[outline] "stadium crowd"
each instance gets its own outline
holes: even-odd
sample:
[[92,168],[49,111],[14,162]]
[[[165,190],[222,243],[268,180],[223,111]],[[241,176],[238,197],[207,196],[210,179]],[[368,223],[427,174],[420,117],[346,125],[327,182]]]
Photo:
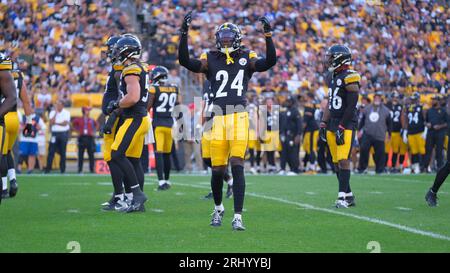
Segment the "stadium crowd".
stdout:
[[[300,107],[303,113],[305,94],[314,94],[313,102],[319,103],[327,94],[322,66],[325,48],[336,43],[347,44],[352,50],[354,69],[361,74],[361,89],[363,93],[370,94],[380,91],[387,95],[395,91],[408,96],[414,92],[447,94],[450,85],[449,30],[450,10],[446,1],[369,1],[355,0],[350,4],[346,1],[254,1],[195,1],[183,0],[163,1],[135,0],[141,29],[135,30],[128,15],[122,10],[114,7],[113,0],[93,0],[81,1],[81,6],[67,5],[66,1],[19,0],[0,2],[0,50],[8,54],[23,72],[36,109],[46,109],[61,98],[70,107],[72,93],[102,93],[108,73],[108,63],[102,53],[106,39],[112,34],[138,32],[144,47],[143,60],[150,64],[167,66],[179,83],[178,71],[182,69],[177,63],[177,52],[180,22],[188,10],[196,10],[190,33],[191,54],[198,58],[203,51],[215,48],[214,32],[216,27],[227,20],[240,25],[244,36],[244,45],[262,55],[266,52],[264,40],[258,33],[260,28],[256,18],[264,15],[272,20],[278,59],[277,65],[268,72],[260,73],[251,79],[250,88],[259,93],[270,90],[280,95],[284,91],[302,95]],[[199,94],[203,83],[199,77],[197,82]]]

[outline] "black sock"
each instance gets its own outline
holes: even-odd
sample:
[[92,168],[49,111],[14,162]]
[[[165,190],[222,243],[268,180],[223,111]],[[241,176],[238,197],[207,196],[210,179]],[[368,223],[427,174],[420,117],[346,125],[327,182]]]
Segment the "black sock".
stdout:
[[112,161],[108,161],[107,163],[109,167],[113,185],[114,191],[114,195],[122,194],[123,192],[122,182],[123,178],[123,174],[120,168],[116,163]]
[[267,158],[269,166],[275,166],[275,152],[273,151],[269,151],[271,152],[267,152]]
[[398,155],[397,153],[393,153],[392,156],[392,168],[396,168]]
[[211,158],[203,158],[203,162],[205,166],[211,168],[212,166]]
[[254,167],[255,156],[254,153],[254,149],[249,149],[249,156],[250,166],[253,167]]
[[171,166],[171,162],[170,153],[165,153],[163,154],[164,164],[164,180],[169,180],[170,176]]
[[432,191],[435,193],[437,193],[442,184],[444,183],[450,172],[450,162],[448,162],[437,172],[434,183],[432,187]]
[[342,169],[341,169],[339,173],[339,192],[347,192],[350,187],[350,170]]
[[419,163],[418,156],[419,155],[415,154],[411,156],[411,158],[412,164]]
[[214,170],[213,168],[212,172],[211,181],[211,187],[213,195],[215,205],[218,206],[223,203],[222,202],[222,194],[223,180],[224,172],[221,170]]
[[15,166],[13,157],[11,151],[8,151],[7,156],[7,167],[8,171],[10,169],[15,169]]
[[405,155],[400,155],[399,158],[399,162],[400,166],[403,166],[405,158]]
[[0,167],[0,171],[1,177],[7,177],[8,164],[7,163],[7,157],[4,155],[2,155],[1,158]]
[[245,190],[245,182],[244,171],[244,167],[239,165],[236,165],[231,167],[233,178],[233,184],[234,212],[238,214],[242,213],[243,206],[244,202]]
[[137,177],[134,168],[133,164],[126,158],[124,154],[122,154],[117,151],[112,151],[112,159],[120,168],[126,178],[127,184],[129,184],[129,186],[134,195],[138,195],[143,193],[140,189]]
[[256,163],[257,167],[260,167],[261,157],[261,151],[257,151],[256,154]]
[[155,153],[156,168],[158,180],[164,180],[164,161],[163,154],[158,152]]
[[142,165],[141,160],[140,158],[128,158],[132,164],[134,168],[136,174],[137,180],[141,190],[142,192],[144,189],[144,179],[145,181],[144,173]]

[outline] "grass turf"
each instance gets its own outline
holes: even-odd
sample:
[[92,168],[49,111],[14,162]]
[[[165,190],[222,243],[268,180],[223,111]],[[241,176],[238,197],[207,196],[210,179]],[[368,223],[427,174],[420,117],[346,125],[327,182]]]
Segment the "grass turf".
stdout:
[[66,245],[71,241],[79,242],[82,252],[369,252],[368,243],[373,240],[380,244],[382,252],[450,252],[449,186],[444,183],[440,197],[440,206],[436,208],[427,208],[423,196],[431,183],[433,176],[352,176],[352,187],[357,199],[357,207],[337,211],[332,206],[336,197],[337,183],[334,176],[248,176],[243,220],[247,228],[246,232],[232,232],[231,227],[233,205],[231,200],[223,201],[226,209],[223,227],[215,228],[208,226],[214,202],[201,199],[209,190],[209,176],[172,176],[173,188],[164,192],[156,192],[156,180],[153,176],[146,177],[146,192],[149,197],[145,213],[126,214],[100,211],[100,204],[109,198],[112,187],[107,176],[52,175],[48,176],[19,176],[19,192],[17,198],[4,200],[0,206],[0,252],[70,252]]

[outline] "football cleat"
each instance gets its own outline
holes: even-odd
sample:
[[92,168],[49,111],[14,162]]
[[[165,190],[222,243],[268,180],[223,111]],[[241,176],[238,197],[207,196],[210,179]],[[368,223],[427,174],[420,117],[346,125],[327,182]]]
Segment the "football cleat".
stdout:
[[113,210],[119,211],[123,206],[127,206],[125,202],[125,201],[120,200],[120,198],[116,197],[113,196],[109,201],[102,204],[102,210],[105,211],[115,211]]
[[207,199],[212,199],[213,198],[213,194],[214,193],[210,192],[202,198]]
[[160,191],[162,191],[167,190],[171,188],[170,184],[166,183],[163,184],[158,186],[157,190]]
[[16,196],[18,191],[18,185],[16,179],[12,179],[10,182],[9,196],[11,197],[11,198]]
[[347,196],[345,199],[346,203],[347,201],[348,207],[351,207],[356,206],[355,197],[356,196]]
[[212,218],[210,224],[211,226],[218,227],[222,225],[222,219],[224,215],[224,210],[219,212],[220,211],[214,210],[212,214]]
[[130,205],[127,209],[123,210],[127,213],[138,212],[144,212],[145,210],[145,208],[144,203],[148,200],[147,196],[143,193],[139,195],[134,195],[133,199]]
[[2,194],[2,199],[6,199],[9,198],[9,194],[7,189],[6,189],[2,191],[1,196]]
[[427,203],[430,207],[436,207],[437,205],[437,200],[438,198],[436,193],[435,193],[431,191],[433,190],[429,189],[425,197],[425,199]]
[[349,206],[349,205],[346,200],[340,198],[336,200],[335,205],[336,208],[348,208]]
[[232,186],[228,185],[226,194],[226,198],[228,198],[228,199],[232,197],[233,196],[233,192],[232,188],[233,190]]
[[256,175],[258,173],[255,168],[252,167],[250,170],[250,172],[254,175]]
[[234,218],[232,222],[232,229],[236,231],[245,231],[245,226],[244,228],[243,223],[241,219],[235,218]]

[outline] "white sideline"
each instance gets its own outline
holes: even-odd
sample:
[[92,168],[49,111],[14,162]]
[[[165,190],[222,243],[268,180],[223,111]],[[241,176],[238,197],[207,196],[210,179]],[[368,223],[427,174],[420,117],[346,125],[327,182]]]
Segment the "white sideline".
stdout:
[[[275,201],[282,203],[294,205],[304,208],[328,213],[352,218],[372,223],[388,226],[393,228],[411,233],[447,241],[450,241],[450,237],[444,235],[422,230],[386,221],[380,219],[363,216],[358,215],[336,210],[332,209],[322,208],[311,205],[293,201],[291,201],[281,198],[263,195],[258,193],[246,192],[246,195],[258,198]],[[188,187],[204,189],[210,189],[207,187],[196,185],[180,183],[176,183],[176,185],[184,186]]]

